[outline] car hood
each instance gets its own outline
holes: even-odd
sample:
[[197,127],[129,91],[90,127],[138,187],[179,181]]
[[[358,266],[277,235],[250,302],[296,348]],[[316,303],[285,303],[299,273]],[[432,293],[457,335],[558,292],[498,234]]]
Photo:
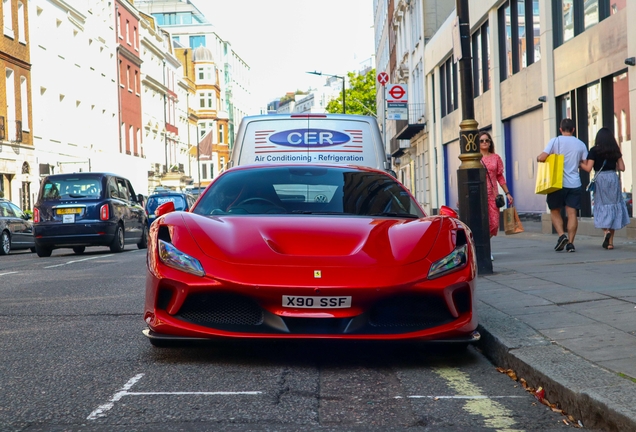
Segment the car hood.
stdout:
[[[191,236],[204,254],[212,258],[238,264],[281,265],[309,265],[313,263],[333,266],[404,265],[426,258],[433,248],[444,223],[455,224],[448,217],[434,217],[412,220],[389,218],[305,215],[301,216],[235,216],[209,217],[188,213],[179,213]],[[444,239],[436,250],[445,249],[432,255],[443,256],[452,251],[452,243]]]

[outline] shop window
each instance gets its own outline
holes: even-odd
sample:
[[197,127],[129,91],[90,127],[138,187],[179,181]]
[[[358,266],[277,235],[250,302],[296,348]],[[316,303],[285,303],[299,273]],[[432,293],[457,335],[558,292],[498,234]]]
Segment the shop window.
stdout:
[[476,31],[472,34],[473,76],[473,84],[474,96],[478,96],[488,90],[490,86],[490,63],[489,40],[489,26],[487,21]]
[[440,79],[442,106],[442,117],[454,111],[458,108],[458,82],[457,63],[453,62],[453,58],[449,57],[440,68]]

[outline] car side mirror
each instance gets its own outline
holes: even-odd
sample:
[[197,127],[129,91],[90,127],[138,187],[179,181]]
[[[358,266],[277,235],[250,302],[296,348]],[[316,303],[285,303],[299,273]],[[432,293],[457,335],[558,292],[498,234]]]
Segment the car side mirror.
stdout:
[[24,215],[23,213],[23,217],[26,221],[27,220],[33,219],[32,218],[31,214],[25,213]]
[[143,204],[144,200],[144,198],[142,194],[137,194],[137,201],[141,204]]
[[167,202],[157,207],[155,211],[155,215],[158,217],[168,213],[173,212],[175,211],[175,207],[174,202],[170,201]]
[[451,208],[447,206],[443,205],[440,208],[440,214],[446,216],[452,217],[454,218],[458,218],[458,214]]

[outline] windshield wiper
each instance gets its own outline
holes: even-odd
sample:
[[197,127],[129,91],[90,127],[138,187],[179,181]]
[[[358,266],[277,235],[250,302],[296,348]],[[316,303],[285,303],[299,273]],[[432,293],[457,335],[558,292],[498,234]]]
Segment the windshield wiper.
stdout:
[[68,194],[69,197],[74,198],[82,198],[86,197],[86,195],[78,194]]
[[408,213],[388,212],[379,212],[381,213],[377,213],[369,214],[369,216],[378,216],[397,217],[412,218],[417,219],[420,217],[416,215]]

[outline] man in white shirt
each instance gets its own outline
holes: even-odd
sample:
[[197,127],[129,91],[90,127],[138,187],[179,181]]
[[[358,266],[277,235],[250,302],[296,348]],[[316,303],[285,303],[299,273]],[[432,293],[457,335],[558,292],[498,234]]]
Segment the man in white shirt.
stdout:
[[[586,160],[588,151],[586,145],[573,135],[575,128],[573,119],[566,118],[561,121],[560,127],[561,135],[551,139],[546,146],[544,150],[537,158],[537,162],[544,162],[550,154],[562,154],[564,158],[563,188],[547,195],[546,200],[550,212],[552,223],[559,236],[555,250],[560,252],[565,248],[567,252],[575,252],[574,241],[578,226],[577,214],[581,207],[582,185],[579,174],[579,163]],[[566,210],[567,220],[567,236],[564,231],[564,223],[560,212],[564,206]]]

